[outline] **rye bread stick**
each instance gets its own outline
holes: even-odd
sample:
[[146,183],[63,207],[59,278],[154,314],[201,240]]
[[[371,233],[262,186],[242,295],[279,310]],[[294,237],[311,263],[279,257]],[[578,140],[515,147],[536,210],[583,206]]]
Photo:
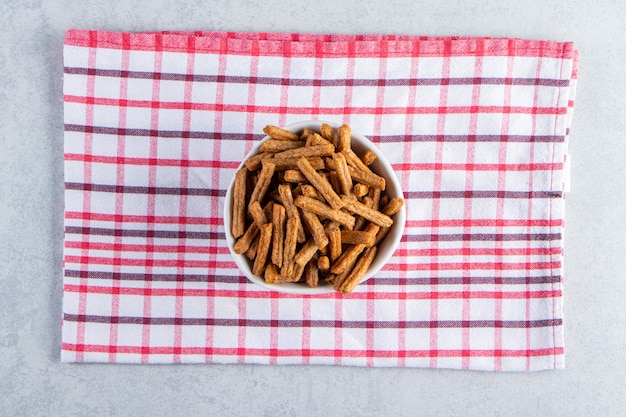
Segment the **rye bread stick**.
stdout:
[[279,280],[279,271],[276,265],[270,263],[265,267],[264,278],[265,282],[269,284],[277,284]]
[[404,204],[404,203],[403,199],[399,198],[393,198],[381,209],[382,213],[386,215],[391,216],[397,213],[401,209]]
[[268,223],[267,217],[263,208],[261,208],[260,203],[256,200],[251,202],[248,208],[250,214],[255,222],[260,229],[264,224]]
[[353,181],[362,183],[374,188],[385,190],[386,186],[386,182],[384,178],[377,175],[373,173],[362,170],[349,166],[349,170],[351,177]]
[[354,267],[351,272],[348,276],[343,282],[339,289],[340,293],[347,294],[353,291],[355,287],[359,284],[365,275],[375,257],[377,252],[377,246],[372,246],[367,249],[363,254]]
[[281,275],[279,268],[275,265],[271,263],[268,263],[265,270],[264,275],[265,282],[269,284],[278,284],[290,282],[293,282],[293,278],[291,276],[287,277],[288,276]]
[[283,179],[285,182],[294,183],[307,183],[308,181],[307,177],[299,170],[297,169],[290,169],[284,171]]
[[325,273],[329,271],[330,267],[330,260],[328,256],[320,256],[317,261],[317,265],[319,272]]
[[337,132],[338,136],[337,143],[337,150],[340,152],[344,150],[351,149],[351,129],[349,125],[344,124],[338,128]]
[[354,226],[355,222],[355,218],[351,215],[343,211],[335,209],[324,203],[309,197],[302,196],[298,196],[294,202],[294,205],[304,210],[310,211],[321,217],[336,221],[340,224],[351,230]]
[[339,291],[340,288],[344,281],[348,276],[351,272],[355,265],[359,257],[355,257],[351,258],[350,262],[342,273],[338,274],[332,274],[334,273],[329,274],[330,281],[334,287],[335,291]]
[[334,153],[333,156],[333,160],[335,164],[337,178],[340,188],[341,193],[346,195],[350,197],[353,196],[352,187],[353,189],[353,183],[351,175],[346,162],[345,156],[341,153]]
[[234,238],[238,238],[244,234],[245,230],[245,217],[246,213],[245,208],[246,186],[248,169],[244,167],[236,172],[235,177],[232,196],[233,200],[233,213],[231,231]]
[[375,210],[379,211],[380,209],[380,200],[382,193],[381,189],[375,188],[370,188],[368,195],[372,200],[372,209]]
[[315,288],[318,286],[319,280],[319,273],[317,263],[311,260],[305,267],[304,272],[306,284],[310,287]]
[[304,129],[303,129],[300,135],[300,140],[302,140],[306,141],[308,137],[314,133],[316,132],[312,129],[306,128]]
[[368,149],[362,154],[360,158],[364,165],[368,166],[375,161],[377,157],[375,153],[372,150]]
[[367,246],[372,246],[375,241],[375,235],[364,231],[346,230],[342,230],[341,233],[341,240],[342,244],[349,244],[353,245],[358,244],[363,244]]
[[332,143],[334,140],[334,129],[329,124],[325,123],[323,123],[320,127],[320,133],[322,137],[323,137]]
[[342,252],[341,233],[339,226],[339,223],[333,221],[328,225],[327,230],[327,234],[329,241],[328,250],[328,254],[330,261],[334,262],[338,258],[339,258]]
[[350,148],[341,150],[345,157],[348,164],[349,165],[355,168],[366,172],[373,173],[369,167],[365,165],[359,156]]
[[[331,272],[335,274],[341,274],[353,265],[358,256],[366,249],[367,245],[363,244],[356,244],[348,247],[336,261],[332,264],[331,268]],[[365,232],[375,236],[378,231],[379,231],[380,227],[375,224],[371,223],[366,227]]]
[[299,282],[303,279],[304,266],[300,265],[301,264],[294,263],[293,270],[291,278],[291,282]]
[[273,225],[272,248],[272,255],[271,257],[272,263],[278,267],[282,267],[283,255],[283,248],[285,233],[285,225],[286,217],[285,208],[279,204],[274,204],[273,209],[273,217],[272,221]]
[[343,205],[341,198],[337,194],[327,180],[319,174],[317,172],[305,158],[300,158],[297,163],[302,173],[317,190],[334,209],[340,209]]
[[244,234],[238,239],[234,245],[233,250],[238,254],[242,254],[246,252],[257,236],[259,232],[258,226],[253,221],[250,225]]
[[265,268],[266,263],[272,237],[272,231],[273,227],[272,223],[267,223],[260,227],[260,231],[259,242],[256,256],[254,262],[252,271],[254,275],[260,276],[263,272]]
[[325,233],[324,228],[316,214],[309,211],[303,210],[302,213],[302,218],[306,227],[317,245],[317,249],[321,249],[328,245],[328,238]]
[[288,218],[297,218],[298,239],[298,243],[302,243],[306,241],[306,238],[304,228],[302,224],[299,212],[297,208],[294,204],[293,196],[291,188],[288,184],[282,184],[278,186],[278,191],[280,196]]
[[279,127],[271,125],[266,125],[263,131],[266,135],[272,138],[282,140],[292,140],[296,141],[301,138],[296,133],[288,131]]
[[370,188],[366,185],[361,183],[356,183],[353,187],[353,193],[356,197],[360,198],[368,194]]
[[[403,199],[399,198],[393,198],[386,204],[382,211],[385,214],[391,216],[397,213],[401,209],[404,204]],[[375,245],[378,245],[387,235],[390,231],[392,227],[381,227],[377,233],[375,239]]]
[[273,139],[269,139],[262,143],[259,148],[259,152],[271,152],[275,153],[280,152],[287,150],[301,147],[305,145],[304,141],[281,140]]
[[305,146],[310,146],[319,145],[332,144],[331,142],[326,139],[316,132],[314,132],[308,136],[306,141]]
[[320,201],[325,202],[325,200],[313,186],[309,184],[302,184],[301,187],[301,195],[308,197],[313,198]]
[[255,259],[258,247],[259,241],[259,237],[257,234],[257,236],[249,247],[247,251],[246,250],[245,255],[249,260],[253,261]]
[[308,241],[304,243],[294,258],[295,263],[300,264],[298,265],[305,266],[313,257],[318,249],[317,243],[313,239],[309,239]]
[[332,263],[331,269],[331,273],[336,274],[340,274],[344,272],[348,269],[350,265],[354,263],[364,249],[365,251],[366,245],[362,244],[355,244],[357,245],[352,245],[347,248],[336,261]]
[[294,217],[288,219],[287,222],[285,236],[283,258],[283,262],[280,274],[284,276],[290,277],[293,275],[294,265],[294,259],[296,250],[298,229],[298,220]]
[[255,171],[261,168],[262,161],[268,159],[273,158],[274,153],[268,152],[263,152],[265,153],[260,153],[249,158],[243,164],[251,171]]
[[269,160],[264,160],[262,163],[262,168],[259,177],[250,197],[250,202],[255,201],[262,201],[269,186],[275,171],[275,165]]
[[311,146],[298,148],[284,151],[274,154],[274,158],[278,159],[283,158],[299,158],[303,157],[307,158],[312,157],[317,157],[330,156],[334,151],[334,146],[330,143],[328,144],[317,145]]
[[268,222],[272,222],[273,216],[273,207],[275,203],[274,201],[270,200],[263,209],[264,213],[265,216]]
[[349,198],[345,196],[341,196],[345,207],[348,211],[357,214],[378,225],[382,227],[391,227],[394,221],[388,216],[378,211],[368,207],[354,199]]
[[[367,219],[359,215],[356,219],[355,225],[353,230],[355,230],[359,231],[363,229],[368,221]],[[362,199],[361,203],[367,207],[372,208],[374,203],[373,202],[372,198],[368,197],[370,196],[366,196],[362,198]]]

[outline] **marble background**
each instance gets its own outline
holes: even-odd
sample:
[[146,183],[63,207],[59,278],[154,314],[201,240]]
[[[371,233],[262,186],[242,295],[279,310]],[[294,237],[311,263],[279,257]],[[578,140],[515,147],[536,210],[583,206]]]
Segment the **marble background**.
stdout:
[[[466,1],[358,0],[318,0],[301,3],[284,0],[146,1],[54,0],[2,0],[0,7],[0,416],[170,416],[178,415],[263,416],[303,415],[314,416],[419,415],[492,416],[619,416],[626,410],[626,257],[624,209],[626,198],[626,169],[622,159],[626,154],[626,79],[623,68],[626,55],[626,3],[616,0],[553,2],[538,0],[519,2],[484,0],[473,5]],[[417,369],[373,369],[313,366],[146,366],[70,365],[59,362],[62,286],[63,190],[62,44],[65,31],[70,27],[127,31],[191,29],[347,33],[382,33],[436,35],[506,36],[576,42],[581,54],[578,90],[571,137],[572,191],[566,196],[565,293],[566,370],[526,374],[505,374]]]

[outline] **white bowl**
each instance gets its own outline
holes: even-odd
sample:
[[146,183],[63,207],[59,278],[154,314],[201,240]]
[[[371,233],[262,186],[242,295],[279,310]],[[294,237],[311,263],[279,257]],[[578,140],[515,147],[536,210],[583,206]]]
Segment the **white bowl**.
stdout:
[[[243,254],[236,254],[233,249],[235,242],[231,232],[232,212],[232,191],[234,180],[234,175],[226,192],[223,215],[226,238],[229,249],[237,265],[243,274],[251,281],[266,289],[283,293],[305,295],[322,294],[334,292],[334,287],[321,280],[317,288],[312,288],[302,283],[266,284],[264,279],[252,273],[252,262]],[[390,198],[399,197],[403,198],[401,186],[391,166],[377,147],[365,137],[352,129],[351,147],[360,156],[367,150],[371,150],[376,154],[377,158],[370,166],[374,172],[386,179],[386,188],[385,192]],[[404,204],[400,211],[393,216],[394,223],[385,239],[379,244],[376,256],[362,281],[367,280],[382,268],[395,251],[401,239],[404,230],[406,217],[406,208]],[[294,132],[300,132],[306,128],[318,131],[322,124],[326,123],[337,129],[341,124],[317,120],[310,120],[295,123],[282,128]],[[270,137],[266,137],[255,144],[244,160],[258,153],[260,145]],[[243,161],[238,168],[243,167]]]

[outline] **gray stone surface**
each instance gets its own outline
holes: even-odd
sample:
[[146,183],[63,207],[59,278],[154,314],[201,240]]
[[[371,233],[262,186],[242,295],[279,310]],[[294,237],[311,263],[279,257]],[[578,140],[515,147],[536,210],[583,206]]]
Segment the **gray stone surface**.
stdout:
[[[73,0],[69,1],[3,0],[0,5],[0,310],[0,416],[171,416],[175,415],[266,416],[300,415],[323,416],[415,415],[546,416],[624,416],[626,376],[626,271],[624,204],[626,200],[626,135],[624,58],[626,54],[626,3],[614,0],[555,2],[535,0],[515,2],[484,0],[479,7],[466,1],[359,0],[294,2],[285,0],[147,1]],[[576,42],[581,52],[580,76],[570,149],[572,156],[572,192],[567,195],[565,255],[565,300],[566,370],[525,374],[504,374],[416,369],[373,369],[313,366],[154,366],[68,365],[59,362],[62,285],[63,191],[62,44],[65,31],[71,27],[129,31],[191,29],[213,30],[504,36]]]

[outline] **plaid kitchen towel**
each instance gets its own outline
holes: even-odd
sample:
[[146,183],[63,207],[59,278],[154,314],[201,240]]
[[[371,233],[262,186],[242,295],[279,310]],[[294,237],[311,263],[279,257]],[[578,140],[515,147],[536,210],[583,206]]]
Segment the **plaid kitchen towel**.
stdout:
[[[322,364],[339,365],[448,368],[499,371],[530,371],[564,367],[562,305],[564,169],[576,78],[577,52],[572,43],[516,39],[416,37],[412,36],[194,32],[122,33],[70,29],[64,44],[65,202],[64,289],[61,360],[69,362]],[[379,273],[348,295],[295,296],[268,291],[250,282],[239,272],[226,246],[222,217],[224,194],[236,168],[268,124],[283,126],[309,118],[347,124],[372,140],[388,158],[403,186],[407,210],[406,231],[393,257]]]

